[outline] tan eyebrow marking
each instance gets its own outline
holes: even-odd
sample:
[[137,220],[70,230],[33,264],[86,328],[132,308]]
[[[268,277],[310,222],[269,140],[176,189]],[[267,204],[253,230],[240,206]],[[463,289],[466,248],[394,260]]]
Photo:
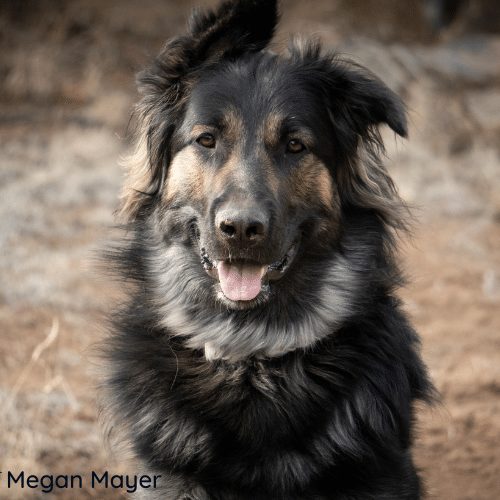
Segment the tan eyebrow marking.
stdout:
[[[280,113],[270,113],[264,121],[259,131],[259,136],[262,141],[271,146],[277,145],[280,140],[283,127],[283,124],[290,120],[290,118]],[[287,134],[290,139],[295,138],[303,142],[305,146],[311,147],[314,143],[314,136],[310,130],[301,126],[292,126],[290,131]]]

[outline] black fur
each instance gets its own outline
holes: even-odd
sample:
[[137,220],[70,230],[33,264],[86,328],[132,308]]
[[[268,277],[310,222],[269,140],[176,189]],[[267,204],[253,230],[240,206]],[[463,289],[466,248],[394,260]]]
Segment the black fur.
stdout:
[[[276,1],[226,1],[216,12],[196,15],[188,34],[169,43],[152,67],[140,76],[143,97],[139,107],[150,167],[147,187],[132,194],[134,203],[128,213],[127,240],[109,254],[128,286],[129,298],[113,318],[113,331],[106,350],[111,369],[106,381],[106,397],[115,425],[123,429],[146,470],[163,475],[160,490],[143,492],[153,498],[209,500],[419,499],[422,489],[410,454],[415,400],[432,401],[433,389],[419,355],[419,342],[394,293],[403,281],[394,259],[394,228],[404,227],[404,207],[377,156],[382,145],[376,126],[385,123],[401,136],[408,134],[403,103],[382,83],[363,69],[331,55],[323,55],[316,44],[293,48],[287,58],[263,52],[273,33],[277,18]],[[199,240],[210,231],[196,205],[164,206],[162,194],[171,161],[183,147],[182,128],[196,92],[209,96],[205,80],[230,96],[238,76],[243,80],[232,102],[242,103],[252,95],[285,95],[284,104],[265,98],[258,101],[282,112],[299,101],[303,119],[318,140],[312,148],[318,161],[327,166],[340,196],[338,225],[328,231],[319,229],[328,215],[310,207],[293,215],[301,220],[290,226],[289,215],[273,216],[274,224],[301,236],[301,250],[284,278],[273,286],[268,299],[242,311],[223,306],[214,295],[213,284],[199,263]],[[258,93],[253,79],[266,78],[269,93]],[[204,345],[216,345],[219,355],[209,360]],[[280,241],[260,253],[283,252]],[[278,199],[276,203],[286,206],[287,200]]]

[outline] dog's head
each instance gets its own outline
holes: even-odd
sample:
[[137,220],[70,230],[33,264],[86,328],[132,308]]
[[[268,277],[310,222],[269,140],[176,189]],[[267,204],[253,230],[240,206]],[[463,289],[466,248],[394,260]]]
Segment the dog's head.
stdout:
[[188,33],[169,42],[151,67],[138,76],[142,98],[137,108],[141,119],[139,146],[124,193],[123,213],[130,220],[155,220],[163,235],[164,245],[176,245],[176,254],[183,253],[184,261],[177,269],[179,283],[184,283],[196,265],[202,276],[196,274],[197,291],[191,285],[179,288],[179,295],[188,287],[193,298],[205,293],[231,310],[255,309],[308,282],[300,260],[319,259],[337,247],[342,233],[342,220],[347,210],[362,208],[371,211],[383,222],[398,225],[398,198],[391,181],[377,157],[377,148],[382,147],[377,127],[385,123],[401,136],[407,135],[403,103],[382,82],[365,70],[332,54],[323,54],[317,43],[294,43],[283,56],[266,50],[277,23],[277,3],[269,0],[236,0],[223,3],[215,12],[193,14]]

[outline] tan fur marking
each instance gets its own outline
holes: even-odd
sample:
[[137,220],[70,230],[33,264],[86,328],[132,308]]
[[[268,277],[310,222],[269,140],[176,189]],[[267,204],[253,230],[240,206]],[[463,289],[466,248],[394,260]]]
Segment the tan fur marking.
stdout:
[[260,140],[266,144],[271,147],[275,146],[278,142],[280,138],[281,125],[282,125],[284,117],[279,113],[273,113],[268,115],[266,119],[263,123],[259,131],[259,136]]
[[336,201],[334,197],[333,182],[330,174],[324,166],[320,164],[317,164],[316,183],[317,188],[317,192],[322,203],[325,207],[332,208],[334,207]]
[[129,220],[134,218],[143,201],[143,196],[141,193],[148,191],[151,180],[151,174],[147,149],[146,140],[142,137],[137,143],[133,153],[123,158],[120,163],[126,170],[126,177],[122,191],[120,196],[121,204],[118,214],[118,216]]
[[310,192],[309,196],[315,197],[323,208],[330,214],[330,218],[321,220],[319,228],[320,232],[325,231],[337,231],[339,227],[341,210],[340,196],[335,182],[334,182],[330,173],[324,164],[316,159],[313,159],[310,166],[308,168],[310,172]]
[[244,127],[243,120],[240,114],[236,108],[229,108],[225,113],[223,119],[223,123],[225,131],[225,134],[231,141],[236,142],[243,136],[244,132]]
[[169,168],[166,185],[163,195],[163,200],[168,206],[176,197],[181,196],[184,198],[192,198],[199,200],[203,198],[205,189],[203,170],[198,158],[194,152],[192,147],[187,147],[174,156]]
[[330,230],[334,229],[338,226],[340,215],[340,198],[338,192],[329,172],[325,165],[315,158],[310,158],[306,160],[294,171],[289,180],[290,204],[297,206],[316,206],[325,210],[330,214],[330,218],[321,225],[320,230]]
[[[259,136],[260,140],[270,147],[276,147],[281,139],[282,126],[285,118],[281,113],[271,113],[265,120],[259,131]],[[293,138],[301,140],[305,145],[310,147],[314,143],[314,138],[311,132],[307,128],[299,127],[295,132],[290,135],[289,139]]]
[[194,125],[191,131],[191,137],[196,138],[200,135],[204,133],[210,133],[214,132],[212,127],[200,124],[195,124],[197,125]]
[[318,203],[329,209],[333,208],[334,204],[333,189],[333,185],[331,177],[327,169],[321,162],[314,158],[308,158],[303,161],[301,165],[294,170],[290,178],[292,193],[292,198],[297,204],[301,204],[305,203],[309,205]]
[[[222,126],[224,130],[224,136],[231,141],[237,141],[244,134],[244,126],[242,118],[237,109],[230,106],[225,112],[222,118]],[[210,125],[209,126],[201,123],[194,125],[190,133],[191,137],[195,139],[204,133],[212,133],[217,135],[217,129]]]

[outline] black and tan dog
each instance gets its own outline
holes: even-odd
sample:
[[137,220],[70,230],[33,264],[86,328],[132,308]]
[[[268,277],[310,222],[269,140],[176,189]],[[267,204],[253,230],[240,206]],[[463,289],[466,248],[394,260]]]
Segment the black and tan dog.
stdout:
[[378,156],[383,147],[377,127],[385,123],[400,136],[407,135],[404,106],[395,94],[369,72],[332,54],[325,54],[316,43],[295,43],[282,56],[265,50],[277,22],[277,3],[269,0],[236,0],[223,3],[215,12],[194,14],[188,33],[169,42],[150,68],[139,76],[142,98],[138,106],[141,121],[137,153],[132,159],[121,212],[128,221],[128,239],[115,251],[114,260],[131,288],[129,300],[116,315],[108,349],[111,371],[106,383],[114,423],[124,429],[137,455],[149,471],[162,475],[160,489],[143,491],[154,498],[308,500],[319,499],[417,499],[422,491],[410,454],[414,400],[431,400],[432,388],[418,353],[418,340],[393,293],[402,281],[393,257],[394,231],[403,228],[406,210]]

